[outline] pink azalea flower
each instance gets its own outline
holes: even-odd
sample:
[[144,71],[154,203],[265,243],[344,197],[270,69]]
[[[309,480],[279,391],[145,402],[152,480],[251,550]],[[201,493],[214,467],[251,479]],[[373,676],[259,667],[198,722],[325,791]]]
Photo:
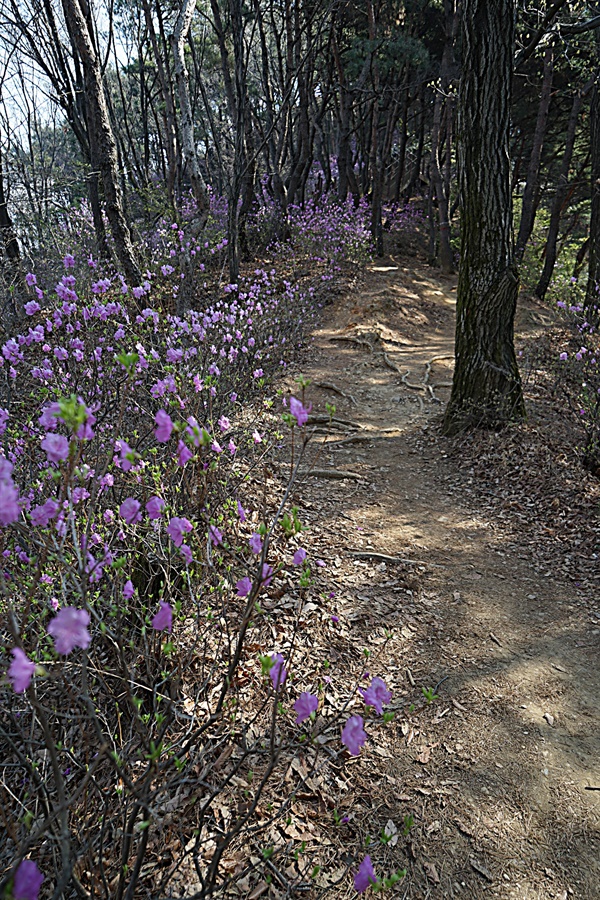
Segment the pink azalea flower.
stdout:
[[312,713],[318,709],[319,701],[317,696],[307,692],[303,692],[294,704],[294,709],[297,713],[296,724],[300,724],[310,717]]
[[59,403],[55,402],[43,409],[42,413],[38,419],[38,423],[43,427],[45,431],[54,431],[58,424],[58,415],[60,411]]
[[0,525],[5,526],[17,521],[20,515],[20,509],[18,505],[18,501],[19,497],[17,489],[10,477],[6,479],[2,478],[0,481]]
[[157,441],[161,442],[165,442],[169,441],[174,426],[170,416],[162,409],[156,413],[155,420],[157,426],[155,430],[155,436]]
[[246,597],[250,592],[252,588],[252,582],[250,578],[246,576],[238,581],[236,584],[237,596],[242,597]]
[[254,532],[249,540],[249,545],[251,550],[253,554],[257,555],[261,553],[263,545],[261,537],[259,533]]
[[367,705],[373,707],[380,716],[383,712],[383,705],[390,702],[392,695],[385,683],[380,677],[376,676],[372,679],[371,685],[365,689],[358,689]]
[[57,514],[59,508],[59,504],[51,498],[42,505],[37,505],[31,512],[31,520],[33,525],[37,526],[46,527],[51,519]]
[[255,429],[252,436],[255,444],[260,444],[262,441],[262,437],[259,432]]
[[8,676],[12,684],[15,693],[22,693],[26,691],[29,686],[36,668],[35,663],[29,660],[23,650],[17,647],[11,650],[13,660],[8,669]]
[[211,542],[215,547],[221,545],[223,541],[223,537],[222,533],[219,528],[213,525],[209,525],[208,533]]
[[193,454],[181,439],[178,444],[177,450],[178,458],[178,463],[182,468],[193,456]]
[[311,407],[307,408],[304,407],[301,401],[292,396],[289,402],[290,408],[290,412],[296,419],[298,426],[301,427],[305,425],[307,421]]
[[273,575],[273,569],[271,565],[264,563],[262,568],[261,579],[262,584],[267,588],[271,583]]
[[177,547],[181,547],[184,534],[191,532],[193,527],[191,523],[188,519],[184,518],[173,517],[171,518],[167,527],[167,533],[171,538]]
[[57,463],[67,458],[69,454],[69,443],[66,437],[60,434],[48,433],[41,442],[41,446],[45,450],[48,460],[51,462]]
[[191,549],[188,544],[183,544],[180,548],[180,555],[184,558],[185,562],[189,565],[193,562],[193,557]]
[[119,509],[120,514],[127,524],[131,525],[141,521],[142,517],[140,510],[141,504],[135,499],[129,496],[121,505]]
[[271,655],[272,664],[269,673],[273,686],[276,690],[282,686],[285,682],[287,677],[287,672],[285,668],[285,661],[283,655],[279,653]]
[[239,518],[241,522],[245,522],[247,517],[244,509],[240,501],[238,499],[237,504],[237,510]]
[[159,631],[167,630],[170,634],[172,631],[172,608],[169,603],[160,600],[160,608],[158,613],[156,613],[152,620],[152,626],[154,630]]
[[372,863],[369,855],[366,855],[359,867],[359,868],[354,878],[354,887],[357,892],[362,893],[367,890],[368,887],[376,883],[377,881]]
[[145,507],[150,520],[156,520],[162,518],[162,512],[165,506],[165,502],[158,496],[153,496],[148,501]]
[[44,880],[44,876],[40,871],[36,863],[32,860],[26,859],[21,861],[15,873],[12,896],[16,900],[38,900],[39,891]]
[[359,715],[353,715],[346,723],[342,731],[341,739],[342,743],[346,746],[352,755],[358,756],[362,747],[367,739],[367,735],[363,727],[363,718]]
[[49,624],[47,631],[53,638],[56,652],[63,655],[68,655],[76,646],[86,650],[92,640],[87,628],[90,622],[90,614],[85,610],[72,607],[63,607]]
[[128,580],[125,584],[123,588],[123,595],[125,599],[131,599],[135,593],[135,589],[133,584],[131,580]]
[[299,548],[295,553],[293,557],[293,565],[297,566],[302,565],[307,556],[306,550]]

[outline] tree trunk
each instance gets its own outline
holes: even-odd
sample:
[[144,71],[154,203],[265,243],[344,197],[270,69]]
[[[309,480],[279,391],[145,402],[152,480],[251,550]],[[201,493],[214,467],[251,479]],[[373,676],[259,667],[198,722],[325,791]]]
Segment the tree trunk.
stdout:
[[183,0],[171,38],[174,57],[174,69],[180,108],[180,125],[182,152],[190,181],[192,193],[197,205],[198,219],[197,228],[202,229],[207,222],[210,206],[210,200],[208,190],[199,167],[194,134],[194,124],[189,89],[189,77],[185,62],[185,43],[187,39],[196,5],[196,0]]
[[509,134],[515,10],[513,0],[464,0],[462,20],[463,58],[458,113],[458,155],[460,186],[462,198],[460,268],[459,272],[455,353],[456,361],[451,396],[444,420],[444,432],[450,435],[471,427],[496,428],[525,415],[522,387],[514,350],[514,321],[518,290],[518,275],[514,260],[509,151]]
[[539,186],[540,163],[543,144],[547,126],[553,76],[554,48],[552,42],[546,49],[544,57],[544,72],[540,99],[525,187],[522,200],[522,206],[519,230],[516,242],[515,257],[517,264],[521,263],[527,242],[533,230],[536,208],[535,199]]
[[[591,181],[591,209],[589,239],[589,258],[588,279],[585,302],[585,308],[597,314],[597,309],[600,305],[600,83],[600,72],[596,71],[595,82],[592,96],[590,116]],[[595,31],[596,57],[600,56],[600,32]]]
[[544,256],[544,267],[534,293],[541,299],[545,297],[552,275],[557,256],[557,243],[561,214],[567,198],[569,175],[575,140],[577,125],[583,99],[593,85],[591,80],[582,90],[578,90],[575,94],[568,123],[564,154],[561,165],[556,192],[553,200],[550,220]]
[[136,260],[130,233],[123,208],[122,198],[118,178],[117,148],[111,127],[102,78],[101,65],[86,23],[85,17],[78,0],[62,0],[64,14],[69,22],[69,31],[72,36],[83,67],[86,99],[94,125],[98,165],[102,179],[107,216],[115,244],[115,250],[130,286],[138,286],[142,279],[140,270]]

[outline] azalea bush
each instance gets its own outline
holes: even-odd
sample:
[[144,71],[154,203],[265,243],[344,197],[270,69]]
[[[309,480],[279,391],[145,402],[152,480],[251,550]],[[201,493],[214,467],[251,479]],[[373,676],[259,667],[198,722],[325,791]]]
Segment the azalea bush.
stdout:
[[[246,877],[272,877],[272,866],[280,856],[290,884],[304,890],[320,873],[316,857],[265,843],[259,862],[239,849],[290,817],[293,800],[314,772],[326,772],[335,758],[362,753],[369,736],[389,720],[390,694],[383,679],[356,672],[357,689],[334,711],[323,709],[323,683],[317,671],[295,670],[295,644],[304,605],[312,592],[312,562],[302,546],[302,523],[291,496],[299,467],[305,463],[310,430],[303,385],[278,416],[266,387],[314,316],[318,293],[283,279],[276,269],[256,268],[234,285],[207,280],[177,315],[171,310],[186,279],[197,287],[211,249],[218,255],[225,246],[201,247],[176,223],[159,225],[142,285],[131,285],[105,264],[69,251],[60,262],[28,273],[24,324],[2,344],[0,362],[0,641],[0,742],[2,746],[0,896],[16,900],[51,896],[123,898],[180,896],[206,897]],[[283,582],[296,600],[296,625],[284,646],[278,646],[267,607]],[[400,875],[377,876],[369,855],[354,866],[355,889],[390,887]],[[281,463],[282,445],[293,452],[288,477],[266,492],[267,472]],[[333,239],[327,254],[333,271],[343,257],[345,243]]]
[[[37,897],[46,878],[54,895],[134,897],[138,889],[165,897],[182,872],[188,884],[193,871],[198,890],[187,896],[205,897],[228,883],[228,851],[278,819],[286,819],[295,795],[309,775],[324,764],[321,739],[335,729],[339,750],[358,755],[368,739],[363,715],[341,713],[318,722],[319,688],[311,674],[293,672],[294,638],[284,653],[271,645],[270,627],[260,605],[274,581],[288,571],[296,585],[299,614],[311,584],[310,562],[300,543],[302,528],[295,509],[287,512],[290,490],[307,443],[301,440],[294,471],[275,509],[266,501],[252,509],[251,473],[260,465],[263,440],[251,439],[256,452],[226,465],[236,489],[223,480],[222,457],[208,431],[159,409],[148,424],[151,435],[144,450],[123,452],[124,440],[99,472],[85,462],[89,452],[96,467],[102,409],[93,412],[73,394],[46,407],[41,414],[42,440],[32,427],[23,452],[50,496],[33,507],[16,479],[22,459],[2,457],[0,503],[5,568],[1,577],[6,674],[0,731],[7,752],[2,786],[6,841],[11,857],[1,887],[13,899]],[[380,718],[392,696],[378,676],[360,691],[364,703]],[[293,430],[306,429],[308,412],[302,401],[292,396],[282,421]],[[147,861],[173,832],[177,849],[164,872]],[[369,857],[356,874],[357,891],[377,883]],[[125,360],[124,404],[134,391],[137,360]],[[307,883],[316,871],[310,860],[297,860],[297,884]],[[290,782],[289,762],[301,752],[309,768]],[[263,792],[274,783],[267,815],[259,807]],[[223,820],[224,798],[237,801]]]
[[585,308],[576,280],[571,283],[570,301],[558,300],[556,305],[561,314],[561,319],[564,326],[562,348],[559,353],[556,389],[562,393],[582,433],[581,458],[585,467],[595,474],[600,474],[600,343],[598,335],[598,306]]

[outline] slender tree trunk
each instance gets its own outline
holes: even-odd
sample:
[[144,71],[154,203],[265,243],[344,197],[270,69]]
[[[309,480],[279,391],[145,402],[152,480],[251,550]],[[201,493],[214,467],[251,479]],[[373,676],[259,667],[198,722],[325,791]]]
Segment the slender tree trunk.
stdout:
[[83,67],[86,98],[94,124],[98,165],[102,179],[107,216],[115,244],[115,249],[125,275],[131,286],[139,285],[142,279],[140,270],[136,259],[129,229],[124,212],[121,191],[119,185],[117,148],[111,126],[104,90],[101,67],[79,0],[62,0],[63,10],[66,17]]
[[460,185],[462,197],[460,270],[458,287],[455,355],[456,360],[452,391],[444,422],[444,433],[452,434],[469,427],[498,427],[525,414],[521,382],[514,350],[514,320],[518,290],[518,274],[514,261],[509,150],[510,105],[514,39],[514,0],[464,0],[462,14],[463,65],[458,108],[458,154]]
[[185,60],[185,46],[196,5],[196,0],[183,0],[171,38],[174,57],[174,69],[180,108],[180,123],[182,151],[191,185],[192,193],[197,205],[198,219],[197,228],[202,229],[207,222],[210,206],[209,193],[200,169],[195,142],[193,117],[189,89],[189,78]]
[[544,72],[540,99],[525,187],[522,200],[522,206],[520,223],[515,250],[515,259],[518,265],[522,260],[527,242],[533,230],[536,209],[535,198],[539,188],[540,163],[544,139],[547,126],[553,76],[554,48],[552,42],[546,49],[544,57]]
[[13,312],[18,315],[22,315],[22,304],[26,289],[23,270],[21,264],[21,257],[19,244],[8,208],[4,182],[2,154],[0,150],[0,270],[6,276],[6,280],[12,288],[10,296]]
[[[588,279],[585,302],[586,308],[597,315],[597,309],[600,305],[600,71],[597,67],[591,103],[590,123],[591,175],[591,208],[589,238],[589,256]],[[600,32],[595,30],[595,42],[597,62],[600,57]]]
[[593,84],[592,79],[582,90],[578,90],[575,94],[568,123],[564,154],[561,165],[556,192],[552,204],[551,215],[544,256],[544,267],[534,293],[541,299],[545,297],[553,272],[557,256],[557,243],[561,216],[568,194],[569,175],[575,140],[577,125],[583,100]]

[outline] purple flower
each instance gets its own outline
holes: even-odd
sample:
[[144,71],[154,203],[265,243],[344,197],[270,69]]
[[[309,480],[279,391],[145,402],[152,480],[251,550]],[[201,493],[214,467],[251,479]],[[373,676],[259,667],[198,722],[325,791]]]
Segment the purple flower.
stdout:
[[568,359],[568,355],[567,352],[562,352],[559,357],[561,361],[565,361]]
[[0,526],[6,526],[18,520],[20,515],[20,509],[18,505],[18,491],[11,478],[2,477],[0,480]]
[[318,709],[319,701],[317,696],[307,692],[303,692],[294,704],[294,709],[297,713],[296,724],[300,724],[310,717],[312,713]]
[[276,690],[282,686],[285,682],[287,677],[287,672],[285,668],[285,661],[283,655],[278,653],[271,656],[272,664],[269,673],[273,686]]
[[66,269],[74,268],[75,264],[75,257],[71,254],[66,254],[63,260],[63,264]]
[[60,412],[60,408],[59,403],[55,402],[44,408],[41,415],[38,419],[39,424],[43,427],[45,431],[53,431],[56,429],[58,422],[58,416]]
[[76,646],[86,650],[92,640],[87,628],[90,622],[90,614],[85,610],[72,607],[63,607],[49,624],[47,631],[53,637],[56,652],[67,656]]
[[21,862],[18,867],[15,874],[12,895],[15,900],[37,900],[41,886],[44,880],[44,876],[40,871],[34,861],[26,859]]
[[25,276],[25,280],[27,285],[31,287],[37,284],[37,279],[35,274],[31,273],[27,273]]
[[357,872],[354,877],[354,887],[357,892],[362,893],[377,881],[372,863],[369,855],[366,855],[361,863]]
[[51,519],[55,517],[59,510],[59,504],[54,498],[50,498],[42,505],[35,506],[31,513],[31,520],[33,525],[37,526],[46,527]]
[[177,547],[181,546],[183,542],[183,537],[185,533],[191,532],[193,527],[187,518],[172,517],[167,527],[167,533],[171,538]]
[[33,300],[28,302],[24,305],[25,314],[29,316],[33,316],[37,312],[40,310],[40,304],[36,301]]
[[259,533],[254,532],[249,540],[250,548],[253,554],[257,555],[261,553],[263,545],[261,537]]
[[180,555],[184,558],[185,562],[190,566],[193,561],[193,557],[191,549],[188,544],[183,544],[180,548]]
[[298,426],[302,427],[307,422],[310,410],[313,407],[305,408],[301,401],[292,396],[289,402],[290,408],[290,412],[296,419]]
[[141,505],[136,499],[129,497],[121,504],[119,510],[120,514],[127,524],[131,525],[141,521],[142,516],[140,511]]
[[383,705],[390,702],[392,695],[385,683],[380,677],[376,676],[372,679],[371,685],[365,689],[358,689],[367,705],[373,707],[380,716],[383,712]]
[[131,580],[128,580],[125,584],[123,588],[123,597],[128,600],[132,598],[135,592],[134,586]]
[[255,429],[252,435],[255,444],[258,444],[262,442],[262,437],[258,431],[256,430]]
[[67,458],[69,454],[69,442],[65,436],[58,434],[47,434],[41,443],[42,448],[44,449],[50,462],[57,463]]
[[272,580],[273,573],[273,569],[271,565],[264,563],[262,567],[261,578],[261,582],[265,587],[269,586]]
[[184,443],[182,440],[180,440],[177,447],[178,461],[179,466],[183,467],[193,456],[193,454],[190,450]]
[[215,547],[221,545],[223,541],[223,537],[222,533],[219,528],[213,525],[209,525],[208,533],[211,542]]
[[150,520],[156,520],[161,518],[165,503],[159,496],[152,496],[147,502],[145,507]]
[[172,631],[172,608],[169,603],[160,600],[160,608],[158,613],[156,613],[152,620],[152,628],[157,631],[162,631],[167,630],[170,634]]
[[236,584],[237,594],[238,597],[246,597],[250,592],[252,588],[252,580],[247,576],[238,581]]
[[36,667],[34,662],[30,661],[22,649],[14,647],[11,651],[13,659],[8,669],[8,676],[12,684],[15,693],[22,693],[26,691],[29,686]]
[[307,556],[306,550],[300,548],[294,553],[293,560],[293,565],[297,566],[302,565]]
[[246,513],[240,501],[238,499],[237,504],[237,510],[240,521],[241,522],[245,522],[247,517]]
[[353,715],[346,723],[342,731],[341,740],[352,755],[359,756],[361,748],[367,740],[367,735],[363,727],[363,718],[359,715]]
[[155,420],[157,426],[155,430],[155,439],[160,442],[165,442],[169,441],[173,428],[173,423],[170,417],[165,410],[161,409],[156,413]]
[[222,432],[226,432],[230,427],[230,420],[222,414],[218,421],[218,425]]

